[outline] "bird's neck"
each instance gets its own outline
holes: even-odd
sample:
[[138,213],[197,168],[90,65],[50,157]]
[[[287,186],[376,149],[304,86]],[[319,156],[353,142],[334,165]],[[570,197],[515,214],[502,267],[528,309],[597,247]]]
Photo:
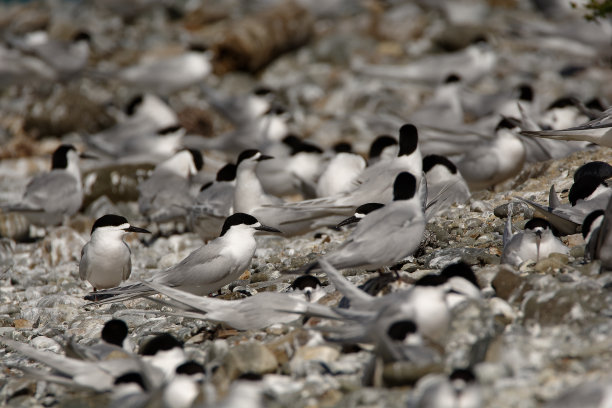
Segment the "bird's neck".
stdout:
[[65,167],[65,171],[73,176],[78,180],[79,184],[81,184],[81,175],[79,167],[77,162],[75,161],[68,160],[68,164],[66,168]]
[[265,197],[265,193],[261,184],[255,173],[254,168],[241,166],[237,173],[235,190],[234,195],[234,210],[237,212],[243,212],[248,213],[262,205],[262,198]]
[[230,228],[221,238],[229,244],[222,246],[224,247],[223,251],[230,252],[234,258],[238,258],[242,256],[252,258],[256,248],[256,241],[254,237],[253,231]]

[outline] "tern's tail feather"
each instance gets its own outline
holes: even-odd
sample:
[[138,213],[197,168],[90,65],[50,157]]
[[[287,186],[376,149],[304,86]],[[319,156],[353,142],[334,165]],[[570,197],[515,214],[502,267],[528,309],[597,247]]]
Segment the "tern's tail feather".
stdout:
[[100,305],[122,301],[150,295],[155,293],[157,293],[142,283],[138,283],[130,285],[121,286],[114,288],[106,289],[91,293],[83,298],[93,302],[85,305],[85,306],[94,305]]
[[563,235],[571,235],[577,233],[579,230],[580,224],[569,219],[569,217],[564,217],[558,214],[553,213],[551,207],[547,207],[517,196],[516,198],[526,203],[534,209],[534,216],[536,216],[545,219]]
[[365,305],[369,304],[373,298],[372,296],[361,290],[351,283],[335,268],[325,259],[321,258],[318,262],[321,268],[327,275],[330,280],[334,285],[344,296],[350,300],[352,306]]
[[7,213],[10,212],[42,212],[45,210],[39,207],[34,207],[25,203],[13,203],[11,204],[4,204],[0,205],[0,210]]
[[595,135],[602,130],[600,129],[568,129],[564,130],[553,130],[531,131],[523,131],[519,133],[522,135],[536,137],[540,137],[557,140],[580,141],[586,141],[598,144],[599,138]]
[[334,342],[347,343],[366,343],[371,341],[368,328],[364,325],[352,323],[340,326],[331,327],[329,326],[318,326],[310,328],[325,333],[327,340]]

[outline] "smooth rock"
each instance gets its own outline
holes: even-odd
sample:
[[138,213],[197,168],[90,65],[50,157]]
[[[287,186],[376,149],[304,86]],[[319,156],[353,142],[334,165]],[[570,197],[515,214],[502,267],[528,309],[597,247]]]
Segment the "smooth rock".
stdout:
[[519,274],[514,271],[514,269],[507,265],[500,265],[499,270],[491,282],[491,286],[495,289],[496,295],[505,300],[509,300],[512,295],[523,283],[523,278]]
[[276,358],[272,352],[263,344],[254,341],[250,341],[238,345],[230,349],[226,355],[224,363],[227,373],[230,378],[236,378],[241,375],[246,373],[259,374],[264,374],[273,372],[277,369],[278,363]]

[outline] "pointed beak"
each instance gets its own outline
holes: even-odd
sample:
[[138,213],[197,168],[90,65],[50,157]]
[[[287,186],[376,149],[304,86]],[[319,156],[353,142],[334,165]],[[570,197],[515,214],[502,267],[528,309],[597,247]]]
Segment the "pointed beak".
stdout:
[[536,241],[537,253],[537,257],[536,261],[539,261],[540,251],[540,246],[542,235],[542,231],[540,230],[538,230],[535,232],[536,236]]
[[343,226],[359,222],[361,220],[355,216],[350,216],[352,217],[347,218],[336,225],[337,230],[338,229]]
[[266,160],[274,159],[274,157],[267,155],[261,155],[257,160],[257,161],[261,161]]
[[150,233],[150,231],[146,230],[146,229],[133,226],[131,226],[127,228],[124,230],[127,232],[146,233]]
[[99,158],[98,156],[92,155],[88,153],[81,153],[79,156],[80,158],[85,159],[89,159],[98,160]]
[[311,302],[312,296],[312,292],[309,290],[308,290],[304,292],[305,297],[308,302]]
[[259,226],[254,228],[255,230],[262,231],[278,233],[282,233],[281,231],[275,228],[263,225],[261,225]]

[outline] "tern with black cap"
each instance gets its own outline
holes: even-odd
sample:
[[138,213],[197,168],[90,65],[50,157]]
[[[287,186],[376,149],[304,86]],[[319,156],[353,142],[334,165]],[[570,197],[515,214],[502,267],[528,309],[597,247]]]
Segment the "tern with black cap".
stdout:
[[128,279],[131,273],[131,250],[123,239],[128,232],[149,233],[146,229],[132,226],[125,217],[112,214],[107,214],[97,219],[92,228],[90,241],[82,248],[79,269],[80,278],[89,282],[93,287],[94,293],[99,289],[106,289],[118,286],[122,282]]
[[79,166],[79,158],[95,158],[87,154],[79,154],[74,146],[69,144],[61,144],[53,153],[51,171],[36,176],[30,180],[26,187],[21,202],[2,206],[3,211],[11,211],[22,212],[33,224],[41,226],[53,226],[61,223],[71,216],[78,212],[81,207],[84,197]]
[[[394,180],[394,200],[378,210],[371,212],[360,222],[343,244],[335,250],[323,256],[325,260],[335,267],[340,269],[358,267],[373,269],[394,264],[411,255],[416,251],[422,239],[425,227],[425,218],[420,199],[417,194],[417,180],[413,175],[407,172],[402,172]],[[306,267],[307,271],[314,269],[318,261]]]
[[[279,230],[263,225],[253,216],[243,213],[235,213],[226,219],[219,237],[190,253],[187,257],[177,264],[167,269],[158,272],[151,278],[151,282],[172,287],[194,294],[202,296],[218,290],[237,279],[248,268],[257,246],[254,235],[257,231],[280,232]],[[148,296],[157,292],[141,282],[100,291],[89,295],[85,298],[92,301],[104,295],[104,300],[95,302],[95,304],[113,303],[119,301]]]

